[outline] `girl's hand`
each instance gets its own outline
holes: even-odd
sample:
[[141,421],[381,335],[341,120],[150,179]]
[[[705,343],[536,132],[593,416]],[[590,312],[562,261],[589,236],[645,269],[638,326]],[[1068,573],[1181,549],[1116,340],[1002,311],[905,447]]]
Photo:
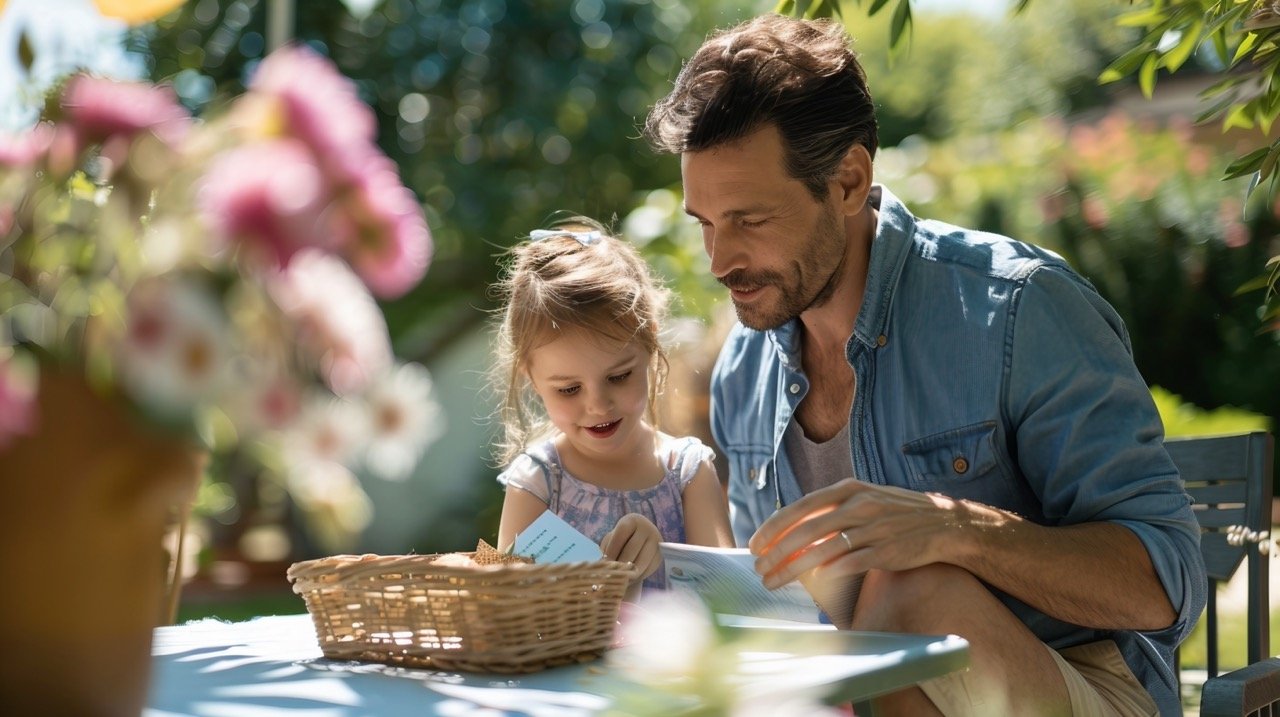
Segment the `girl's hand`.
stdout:
[[606,559],[622,562],[632,562],[641,572],[634,582],[638,583],[656,572],[661,562],[661,554],[659,548],[661,536],[656,526],[644,516],[632,513],[622,517],[613,529],[602,540],[600,545]]

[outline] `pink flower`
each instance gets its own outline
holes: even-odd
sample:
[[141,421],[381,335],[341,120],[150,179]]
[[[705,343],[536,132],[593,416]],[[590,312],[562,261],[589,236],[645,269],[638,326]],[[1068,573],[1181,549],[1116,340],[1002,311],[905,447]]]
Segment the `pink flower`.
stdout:
[[284,131],[306,144],[325,167],[345,167],[353,156],[362,156],[373,144],[376,132],[376,120],[371,109],[360,100],[353,82],[338,72],[332,62],[304,46],[292,46],[274,52],[261,62],[249,86],[251,92],[276,98],[282,107]]
[[1238,248],[1249,245],[1250,237],[1247,227],[1241,221],[1243,209],[1241,201],[1235,197],[1224,197],[1221,201],[1219,207],[1219,218],[1222,228],[1222,239],[1224,244],[1231,248]]
[[250,85],[251,95],[272,100],[279,105],[281,132],[310,150],[324,186],[321,191],[334,197],[327,222],[338,250],[379,297],[390,298],[401,295],[423,278],[432,254],[431,236],[420,204],[400,180],[396,166],[373,143],[377,124],[372,111],[359,98],[354,84],[338,72],[330,61],[304,46],[280,49],[262,62]]
[[15,355],[11,350],[7,354],[0,351],[0,450],[5,449],[16,437],[33,434],[37,426],[39,413],[37,401],[38,373],[33,363],[20,355]]
[[328,237],[321,227],[320,216],[324,207],[323,182],[311,154],[296,141],[280,140],[236,148],[219,157],[204,177],[198,190],[198,204],[207,223],[224,242],[244,247],[253,261],[271,266],[286,267],[296,252],[305,247],[327,244]]
[[0,132],[0,167],[9,167],[20,168],[29,167],[37,162],[46,154],[53,139],[54,131],[51,124],[43,122],[20,134],[11,134]]
[[1083,198],[1081,205],[1081,214],[1087,225],[1093,230],[1101,230],[1107,227],[1111,219],[1109,207],[1095,194],[1091,194]]
[[179,104],[171,88],[141,83],[122,82],[79,74],[70,80],[62,96],[61,104],[68,121],[76,130],[81,141],[85,143],[101,142],[114,137],[130,138],[141,132],[149,131],[168,144],[177,144],[190,128],[191,120],[189,113]]
[[432,252],[432,238],[421,206],[412,192],[401,183],[394,163],[383,155],[374,153],[367,158],[353,184],[342,198],[332,219],[339,244],[339,250],[376,295],[385,298],[395,298],[405,293],[422,279],[430,263]]
[[272,298],[298,329],[298,340],[306,352],[316,359],[326,382],[334,392],[343,395],[361,390],[376,376],[386,372],[393,362],[387,328],[379,308],[362,283],[340,259],[321,251],[309,250],[298,254],[287,270],[271,278],[267,285]]

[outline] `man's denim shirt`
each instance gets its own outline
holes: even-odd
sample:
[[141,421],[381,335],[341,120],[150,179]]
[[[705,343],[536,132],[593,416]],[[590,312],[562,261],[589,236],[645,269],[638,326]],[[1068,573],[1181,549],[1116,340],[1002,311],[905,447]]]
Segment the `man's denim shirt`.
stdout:
[[[1105,520],[1126,526],[1140,538],[1179,617],[1170,628],[1148,632],[1095,630],[1057,621],[1003,593],[996,594],[1044,643],[1057,648],[1114,638],[1131,670],[1153,696],[1163,714],[1181,714],[1172,654],[1205,606],[1206,578],[1199,547],[1199,530],[1180,476],[1163,446],[1163,428],[1149,391],[1133,362],[1127,332],[1114,310],[1056,254],[1008,238],[915,218],[888,190],[876,185],[869,201],[880,209],[864,300],[845,351],[857,379],[849,426],[852,458],[857,479],[982,502],[1052,527]],[[741,546],[776,508],[800,499],[801,493],[782,444],[787,424],[810,388],[798,354],[799,324],[795,320],[773,331],[755,331],[737,324],[723,347],[712,378],[712,430],[730,465],[729,494],[734,535]]]

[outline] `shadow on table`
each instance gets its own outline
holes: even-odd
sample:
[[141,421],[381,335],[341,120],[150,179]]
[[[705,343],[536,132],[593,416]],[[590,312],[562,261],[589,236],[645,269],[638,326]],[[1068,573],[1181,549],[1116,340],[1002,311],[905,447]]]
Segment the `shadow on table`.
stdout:
[[285,660],[246,655],[236,646],[191,649],[158,656],[153,661],[153,689],[146,716],[193,715],[252,717],[259,715],[306,715],[310,717],[353,717],[374,714],[446,714],[451,716],[508,714],[535,717],[585,717],[599,712],[609,704],[608,698],[585,691],[607,689],[606,678],[592,673],[589,665],[577,665],[507,678],[413,669],[365,662],[331,661],[324,658]]

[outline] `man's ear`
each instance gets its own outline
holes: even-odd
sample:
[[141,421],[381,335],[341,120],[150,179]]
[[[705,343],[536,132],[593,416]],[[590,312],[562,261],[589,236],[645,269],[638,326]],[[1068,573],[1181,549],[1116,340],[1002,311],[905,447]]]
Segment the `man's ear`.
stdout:
[[872,184],[873,166],[869,151],[862,145],[855,142],[838,165],[833,181],[837,186],[836,197],[842,211],[847,216],[852,216],[861,212],[865,206]]

